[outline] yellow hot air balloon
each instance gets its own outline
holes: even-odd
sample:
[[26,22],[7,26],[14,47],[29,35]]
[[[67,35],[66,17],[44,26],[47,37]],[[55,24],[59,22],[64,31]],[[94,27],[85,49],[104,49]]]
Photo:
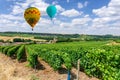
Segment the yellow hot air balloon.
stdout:
[[27,22],[32,28],[32,31],[33,29],[38,21],[39,21],[40,17],[40,12],[37,8],[33,7],[29,7],[31,8],[27,8],[24,13],[24,17]]

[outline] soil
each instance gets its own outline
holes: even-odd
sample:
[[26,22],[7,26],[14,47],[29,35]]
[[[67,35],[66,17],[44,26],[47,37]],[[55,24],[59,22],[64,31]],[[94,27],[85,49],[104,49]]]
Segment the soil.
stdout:
[[[11,59],[10,57],[5,56],[5,55],[0,53],[0,80],[67,80],[67,70],[64,68],[62,68],[62,69],[58,71],[54,71],[47,63],[42,60],[39,60],[40,62],[39,68],[36,70],[31,68],[26,65],[27,64],[29,63],[25,62],[19,62],[15,59]],[[80,71],[79,78],[80,76],[80,80],[98,80],[97,78],[91,77],[93,78],[88,77],[85,73],[81,72]],[[74,67],[71,71],[72,77],[71,75],[71,80],[76,80],[76,75],[77,71]]]
[[13,39],[18,38],[25,39],[29,39],[35,41],[41,41],[45,42],[47,40],[39,39],[34,39],[34,37],[24,37],[20,36],[22,37],[18,36],[11,37],[5,36],[0,36],[0,39],[6,41],[13,41]]
[[105,44],[107,45],[120,45],[120,43],[114,42],[115,41]]

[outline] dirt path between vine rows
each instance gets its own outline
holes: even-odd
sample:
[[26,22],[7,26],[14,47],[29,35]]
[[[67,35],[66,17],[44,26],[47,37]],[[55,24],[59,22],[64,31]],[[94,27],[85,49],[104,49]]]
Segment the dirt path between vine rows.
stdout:
[[[59,71],[55,71],[45,62],[41,60],[40,61],[40,66],[38,70],[36,72],[35,70],[31,68],[26,66],[26,64],[29,64],[26,62],[19,63],[16,59],[12,59],[9,57],[5,56],[5,55],[0,53],[0,80],[67,80],[67,70],[65,69],[63,69]],[[85,73],[81,72],[80,73],[80,80],[99,80],[96,78],[92,78],[88,77]],[[76,69],[72,69],[72,79],[70,80],[75,80],[75,76],[77,71]]]

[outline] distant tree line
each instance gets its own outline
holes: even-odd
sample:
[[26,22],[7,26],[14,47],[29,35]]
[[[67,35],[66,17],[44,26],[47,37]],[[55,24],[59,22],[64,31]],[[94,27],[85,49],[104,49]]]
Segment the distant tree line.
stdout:
[[[104,35],[92,35],[78,34],[59,34],[45,33],[36,33],[24,32],[20,33],[16,32],[0,32],[0,35],[7,36],[13,36],[14,35],[15,36],[19,34],[21,35],[19,36],[31,36],[35,38],[33,39],[43,39],[49,41],[49,40],[53,40],[55,37],[57,40],[57,42],[66,42],[81,41],[100,41],[113,40],[119,42],[120,38],[120,36],[114,36],[110,34]],[[26,40],[22,39],[14,39],[13,42],[28,42],[32,40],[28,40],[24,39]],[[0,42],[3,42],[3,40],[0,40]]]
[[33,40],[27,39],[23,39],[19,38],[15,38],[14,37],[13,42],[31,42]]

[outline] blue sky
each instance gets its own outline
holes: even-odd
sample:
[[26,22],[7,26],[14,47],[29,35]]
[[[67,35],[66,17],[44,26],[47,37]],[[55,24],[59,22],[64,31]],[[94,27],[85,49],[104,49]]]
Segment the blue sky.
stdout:
[[[120,7],[120,0],[0,0],[0,32],[8,31],[27,32],[32,32],[31,29],[31,28],[26,22],[23,15],[24,14],[24,10],[30,6],[35,7],[39,9],[41,13],[41,17],[39,21],[36,25],[34,29],[34,32],[45,33],[52,33],[71,34],[93,34],[102,35],[107,34],[120,35]],[[55,5],[57,9],[57,13],[53,20],[54,22],[54,24],[51,22],[47,14],[46,15],[46,10],[47,6],[51,5],[51,4]]]

